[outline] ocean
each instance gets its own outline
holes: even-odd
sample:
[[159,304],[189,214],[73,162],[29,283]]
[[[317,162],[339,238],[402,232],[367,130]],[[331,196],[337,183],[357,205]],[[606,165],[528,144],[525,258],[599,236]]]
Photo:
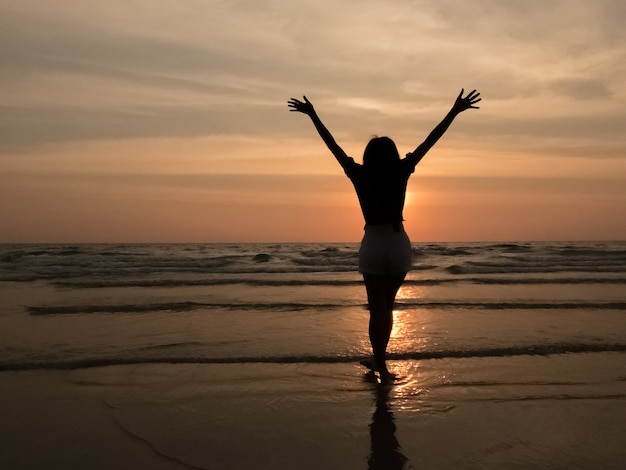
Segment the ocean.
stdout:
[[[137,363],[351,362],[370,355],[365,290],[357,270],[358,244],[214,244],[0,245],[0,275],[2,324],[0,370],[64,368]],[[398,295],[394,329],[389,347],[390,359],[402,360],[455,357],[573,354],[626,350],[626,242],[600,242],[596,243],[442,243],[413,245],[413,269]]]
[[0,245],[0,468],[128,469],[366,469],[405,470],[410,468],[572,470],[622,469],[626,462],[626,242],[534,243],[413,243],[413,268],[397,298],[388,364],[397,377],[393,385],[380,385],[358,362],[371,354],[367,331],[368,315],[364,285],[357,271],[358,243],[254,244],[126,244]]

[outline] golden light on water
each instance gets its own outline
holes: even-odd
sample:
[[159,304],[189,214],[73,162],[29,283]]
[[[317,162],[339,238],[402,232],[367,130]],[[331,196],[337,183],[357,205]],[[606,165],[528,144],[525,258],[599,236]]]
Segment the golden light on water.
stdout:
[[[389,353],[417,352],[425,349],[431,341],[424,326],[417,322],[415,316],[420,315],[421,311],[402,309],[402,301],[421,299],[426,297],[425,286],[411,286],[403,285],[399,291],[396,298],[400,305],[393,312],[394,322],[389,345]],[[415,406],[416,402],[421,404],[421,400],[416,401],[409,407],[405,403],[408,398],[428,393],[428,386],[420,380],[420,361],[406,360],[399,361],[393,361],[392,369],[398,379],[394,383],[394,399],[399,400],[397,406],[404,411],[421,411],[421,406]]]
[[394,347],[393,349],[405,350],[410,344],[409,340],[407,339],[409,331],[408,327],[409,321],[407,317],[408,313],[403,310],[395,310],[393,313],[393,328],[391,333],[390,342],[392,342]]
[[[414,331],[411,331],[410,325],[415,323],[411,320],[411,316],[415,315],[415,311],[410,311],[400,308],[396,308],[393,313],[394,321],[390,339],[390,349],[397,351],[402,351],[415,350],[419,345],[415,344],[416,340],[421,343],[421,338],[415,338]],[[409,300],[417,300],[424,297],[424,287],[418,286],[411,286],[403,285],[397,293],[396,300],[399,304],[395,307],[401,307],[402,302]]]
[[425,288],[422,286],[411,286],[403,285],[398,292],[396,296],[396,300],[401,302],[408,299],[414,299],[414,300],[423,298],[425,293]]

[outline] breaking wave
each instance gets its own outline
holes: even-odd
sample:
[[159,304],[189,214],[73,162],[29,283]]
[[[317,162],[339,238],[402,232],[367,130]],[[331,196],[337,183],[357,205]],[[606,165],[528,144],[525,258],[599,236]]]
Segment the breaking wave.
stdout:
[[[203,310],[218,309],[286,312],[293,311],[339,309],[350,307],[358,307],[367,308],[367,304],[357,303],[349,304],[323,303],[274,302],[268,303],[217,303],[186,301],[182,302],[174,302],[139,304],[105,304],[54,306],[31,306],[26,308],[31,315],[63,315],[74,314],[119,313],[184,312],[195,310]],[[452,302],[434,301],[436,302],[405,301],[395,303],[398,310],[425,309],[441,309],[532,310],[555,309],[570,310],[574,309],[601,310],[626,310],[626,302],[529,302],[525,301],[515,302],[470,302],[466,301]]]
[[[357,362],[368,357],[353,355],[290,355],[268,356],[215,357],[191,356],[135,356],[129,355],[66,360],[12,363],[8,362],[0,362],[0,371],[16,371],[42,369],[72,369],[149,364],[233,364],[256,363],[285,364],[302,363],[346,363]],[[626,352],[626,343],[603,344],[589,343],[555,343],[545,344],[488,348],[414,351],[399,353],[390,353],[388,356],[390,360],[400,361],[469,358],[502,357],[531,355],[536,356],[547,356],[565,354],[580,354],[610,352]]]

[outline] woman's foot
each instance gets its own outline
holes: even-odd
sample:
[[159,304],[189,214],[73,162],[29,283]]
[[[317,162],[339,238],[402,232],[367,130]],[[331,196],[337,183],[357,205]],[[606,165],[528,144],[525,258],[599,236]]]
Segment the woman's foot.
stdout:
[[386,383],[393,382],[396,376],[387,369],[386,364],[380,365],[373,357],[369,357],[371,358],[364,359],[360,361],[361,364],[373,372],[378,372],[380,379],[382,383]]
[[383,384],[391,384],[395,381],[396,375],[390,372],[385,368],[384,370],[378,371],[380,378],[380,382]]

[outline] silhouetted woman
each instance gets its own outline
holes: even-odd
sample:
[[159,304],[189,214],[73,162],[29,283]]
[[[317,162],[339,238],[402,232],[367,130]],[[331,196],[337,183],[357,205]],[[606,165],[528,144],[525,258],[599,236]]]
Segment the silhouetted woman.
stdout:
[[354,185],[365,221],[365,232],[359,252],[359,270],[363,276],[366,288],[370,313],[369,336],[373,352],[373,359],[363,363],[379,373],[382,381],[393,378],[386,366],[386,350],[393,324],[393,308],[396,295],[412,265],[412,253],[410,241],[403,227],[403,212],[407,183],[416,166],[429,150],[442,136],[459,113],[471,108],[478,109],[475,104],[481,101],[480,94],[474,90],[464,97],[462,89],[451,109],[441,122],[437,125],[422,144],[402,160],[394,143],[389,137],[374,137],[366,146],[363,157],[363,164],[357,163],[343,151],[318,116],[313,106],[305,96],[303,101],[292,98],[288,102],[291,111],[301,112],[309,116],[321,137]]

